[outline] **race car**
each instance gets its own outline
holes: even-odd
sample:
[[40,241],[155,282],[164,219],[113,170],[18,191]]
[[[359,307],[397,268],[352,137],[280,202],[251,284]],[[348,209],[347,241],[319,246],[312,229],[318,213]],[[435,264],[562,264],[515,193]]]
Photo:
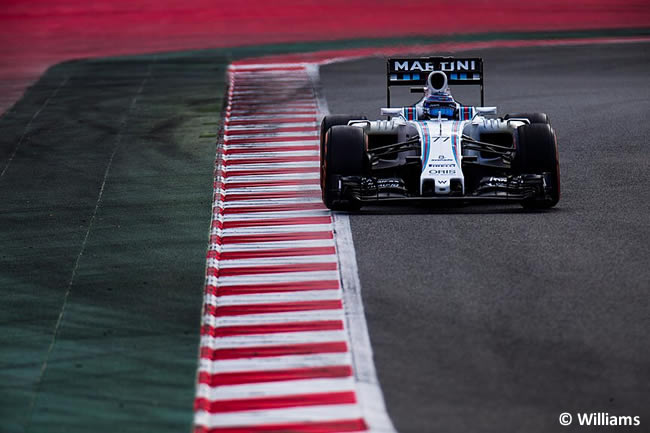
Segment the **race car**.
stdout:
[[[484,107],[483,62],[481,58],[426,57],[421,58],[391,58],[387,60],[387,107],[381,109],[381,114],[387,116],[387,120],[372,120],[356,115],[330,115],[323,118],[321,125],[320,175],[323,201],[328,208],[338,210],[357,210],[369,203],[397,203],[405,201],[439,200],[468,202],[507,201],[519,202],[525,208],[551,208],[560,200],[560,174],[556,134],[546,113],[516,113],[498,117],[496,107]],[[465,106],[455,100],[450,91],[452,85],[480,85],[481,106]],[[392,86],[411,86],[411,93],[422,92],[424,96],[412,106],[391,108],[391,90]]]

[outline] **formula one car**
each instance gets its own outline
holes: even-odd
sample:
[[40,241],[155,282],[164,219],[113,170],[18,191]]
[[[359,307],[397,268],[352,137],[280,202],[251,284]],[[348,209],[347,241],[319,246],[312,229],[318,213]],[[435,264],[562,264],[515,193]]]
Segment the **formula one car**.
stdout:
[[[323,201],[330,209],[357,210],[364,204],[418,200],[479,201],[515,201],[527,208],[550,208],[558,203],[560,196],[560,175],[556,135],[545,113],[519,113],[496,117],[496,107],[484,107],[483,63],[481,58],[428,57],[388,59],[387,76],[387,107],[380,110],[389,120],[369,120],[363,116],[345,115],[331,115],[324,118],[321,125],[321,184]],[[454,100],[448,85],[480,85],[481,106],[465,106]],[[423,92],[424,96],[415,105],[390,109],[390,91],[392,86],[411,86],[411,93]]]

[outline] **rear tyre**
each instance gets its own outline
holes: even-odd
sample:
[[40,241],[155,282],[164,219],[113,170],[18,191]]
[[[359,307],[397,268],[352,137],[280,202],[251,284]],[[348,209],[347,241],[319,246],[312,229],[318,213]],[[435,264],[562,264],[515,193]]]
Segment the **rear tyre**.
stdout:
[[550,124],[550,119],[546,113],[512,113],[504,115],[504,121],[513,118],[524,118],[529,120],[530,124]]
[[539,174],[550,173],[550,191],[547,198],[533,198],[524,200],[521,204],[525,208],[531,208],[540,209],[554,207],[560,199],[560,176],[557,140],[554,130],[547,124],[530,124],[517,128],[517,148],[513,166],[515,173],[520,174]]
[[322,177],[322,168],[324,164],[324,158],[323,160],[324,150],[324,144],[325,136],[327,132],[331,127],[339,125],[347,125],[350,120],[367,120],[366,116],[350,114],[343,114],[341,115],[329,115],[324,117],[321,123],[320,134],[320,155],[321,175]]
[[[341,182],[342,176],[354,176],[359,178],[358,185],[353,185],[359,194],[361,186],[360,180],[364,171],[365,133],[360,127],[336,125],[328,130],[324,137],[324,162],[321,174],[321,184],[323,201],[328,208],[335,210],[345,210],[350,211],[360,209],[361,204],[358,198],[352,197],[349,190],[344,191]],[[350,185],[349,179],[345,184]]]

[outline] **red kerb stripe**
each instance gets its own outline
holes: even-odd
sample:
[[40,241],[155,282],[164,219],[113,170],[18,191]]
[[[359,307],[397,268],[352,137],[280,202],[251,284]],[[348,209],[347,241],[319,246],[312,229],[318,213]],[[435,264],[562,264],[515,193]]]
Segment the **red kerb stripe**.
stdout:
[[343,322],[340,320],[323,320],[319,321],[278,323],[257,325],[222,326],[216,327],[207,325],[203,325],[201,329],[201,335],[207,335],[213,337],[224,337],[246,335],[271,334],[280,333],[300,332],[323,331],[343,330]]
[[224,221],[221,228],[226,229],[244,227],[276,226],[278,226],[312,224],[327,224],[331,223],[331,216],[313,216],[311,217],[281,218],[276,218],[253,220],[246,220]]
[[264,250],[231,251],[219,253],[215,251],[210,251],[208,254],[208,258],[216,258],[222,260],[236,260],[257,258],[274,257],[310,256],[315,255],[332,255],[336,254],[335,246],[329,247],[316,247],[294,248],[284,248]]
[[348,352],[348,347],[346,342],[342,341],[340,342],[308,343],[298,344],[250,347],[221,349],[214,349],[205,346],[201,347],[200,354],[201,358],[214,361],[246,358],[269,357],[303,355],[330,353],[344,353]]
[[316,231],[314,232],[302,232],[280,233],[275,233],[248,235],[230,235],[224,236],[214,235],[210,237],[210,242],[218,245],[242,243],[263,242],[295,241],[302,240],[314,240],[333,239],[333,233],[330,231]]
[[213,387],[227,385],[234,385],[256,383],[276,382],[281,381],[325,378],[344,378],[352,376],[352,368],[348,365],[335,366],[311,368],[302,368],[282,370],[254,371],[210,374],[206,372],[200,372],[199,377],[199,383],[205,384]]
[[357,400],[354,391],[346,391],[342,392],[317,393],[253,398],[228,400],[217,400],[211,401],[204,398],[197,398],[195,401],[195,410],[202,410],[211,413],[221,413],[243,411],[262,410],[308,406],[325,405],[356,404]]

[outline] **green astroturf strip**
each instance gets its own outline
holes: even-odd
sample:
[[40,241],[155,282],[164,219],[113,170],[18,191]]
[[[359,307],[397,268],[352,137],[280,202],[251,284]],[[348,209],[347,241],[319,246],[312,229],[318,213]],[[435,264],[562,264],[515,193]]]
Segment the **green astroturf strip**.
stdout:
[[264,55],[377,46],[506,39],[642,36],[650,34],[646,29],[581,32],[525,33],[337,41],[260,46],[69,62],[51,68],[0,121],[0,171],[6,170],[0,178],[0,411],[0,432],[168,432],[190,431],[205,261],[211,210],[213,164],[226,67],[231,60]]
[[[224,85],[224,58],[196,55],[181,60],[157,58],[65,63],[51,69],[0,122],[1,168],[35,112],[42,110],[31,123],[14,158],[0,181],[0,324],[0,431],[9,432],[105,431],[110,432],[190,431],[205,260],[211,210],[212,176],[215,153],[214,141],[199,138],[202,133],[216,132],[217,126],[203,124],[218,119]],[[56,340],[48,356],[54,330],[69,286],[70,290]],[[88,237],[70,288],[70,278],[88,231]],[[111,155],[112,159],[99,205],[97,201]],[[40,376],[45,358],[48,366]]]

